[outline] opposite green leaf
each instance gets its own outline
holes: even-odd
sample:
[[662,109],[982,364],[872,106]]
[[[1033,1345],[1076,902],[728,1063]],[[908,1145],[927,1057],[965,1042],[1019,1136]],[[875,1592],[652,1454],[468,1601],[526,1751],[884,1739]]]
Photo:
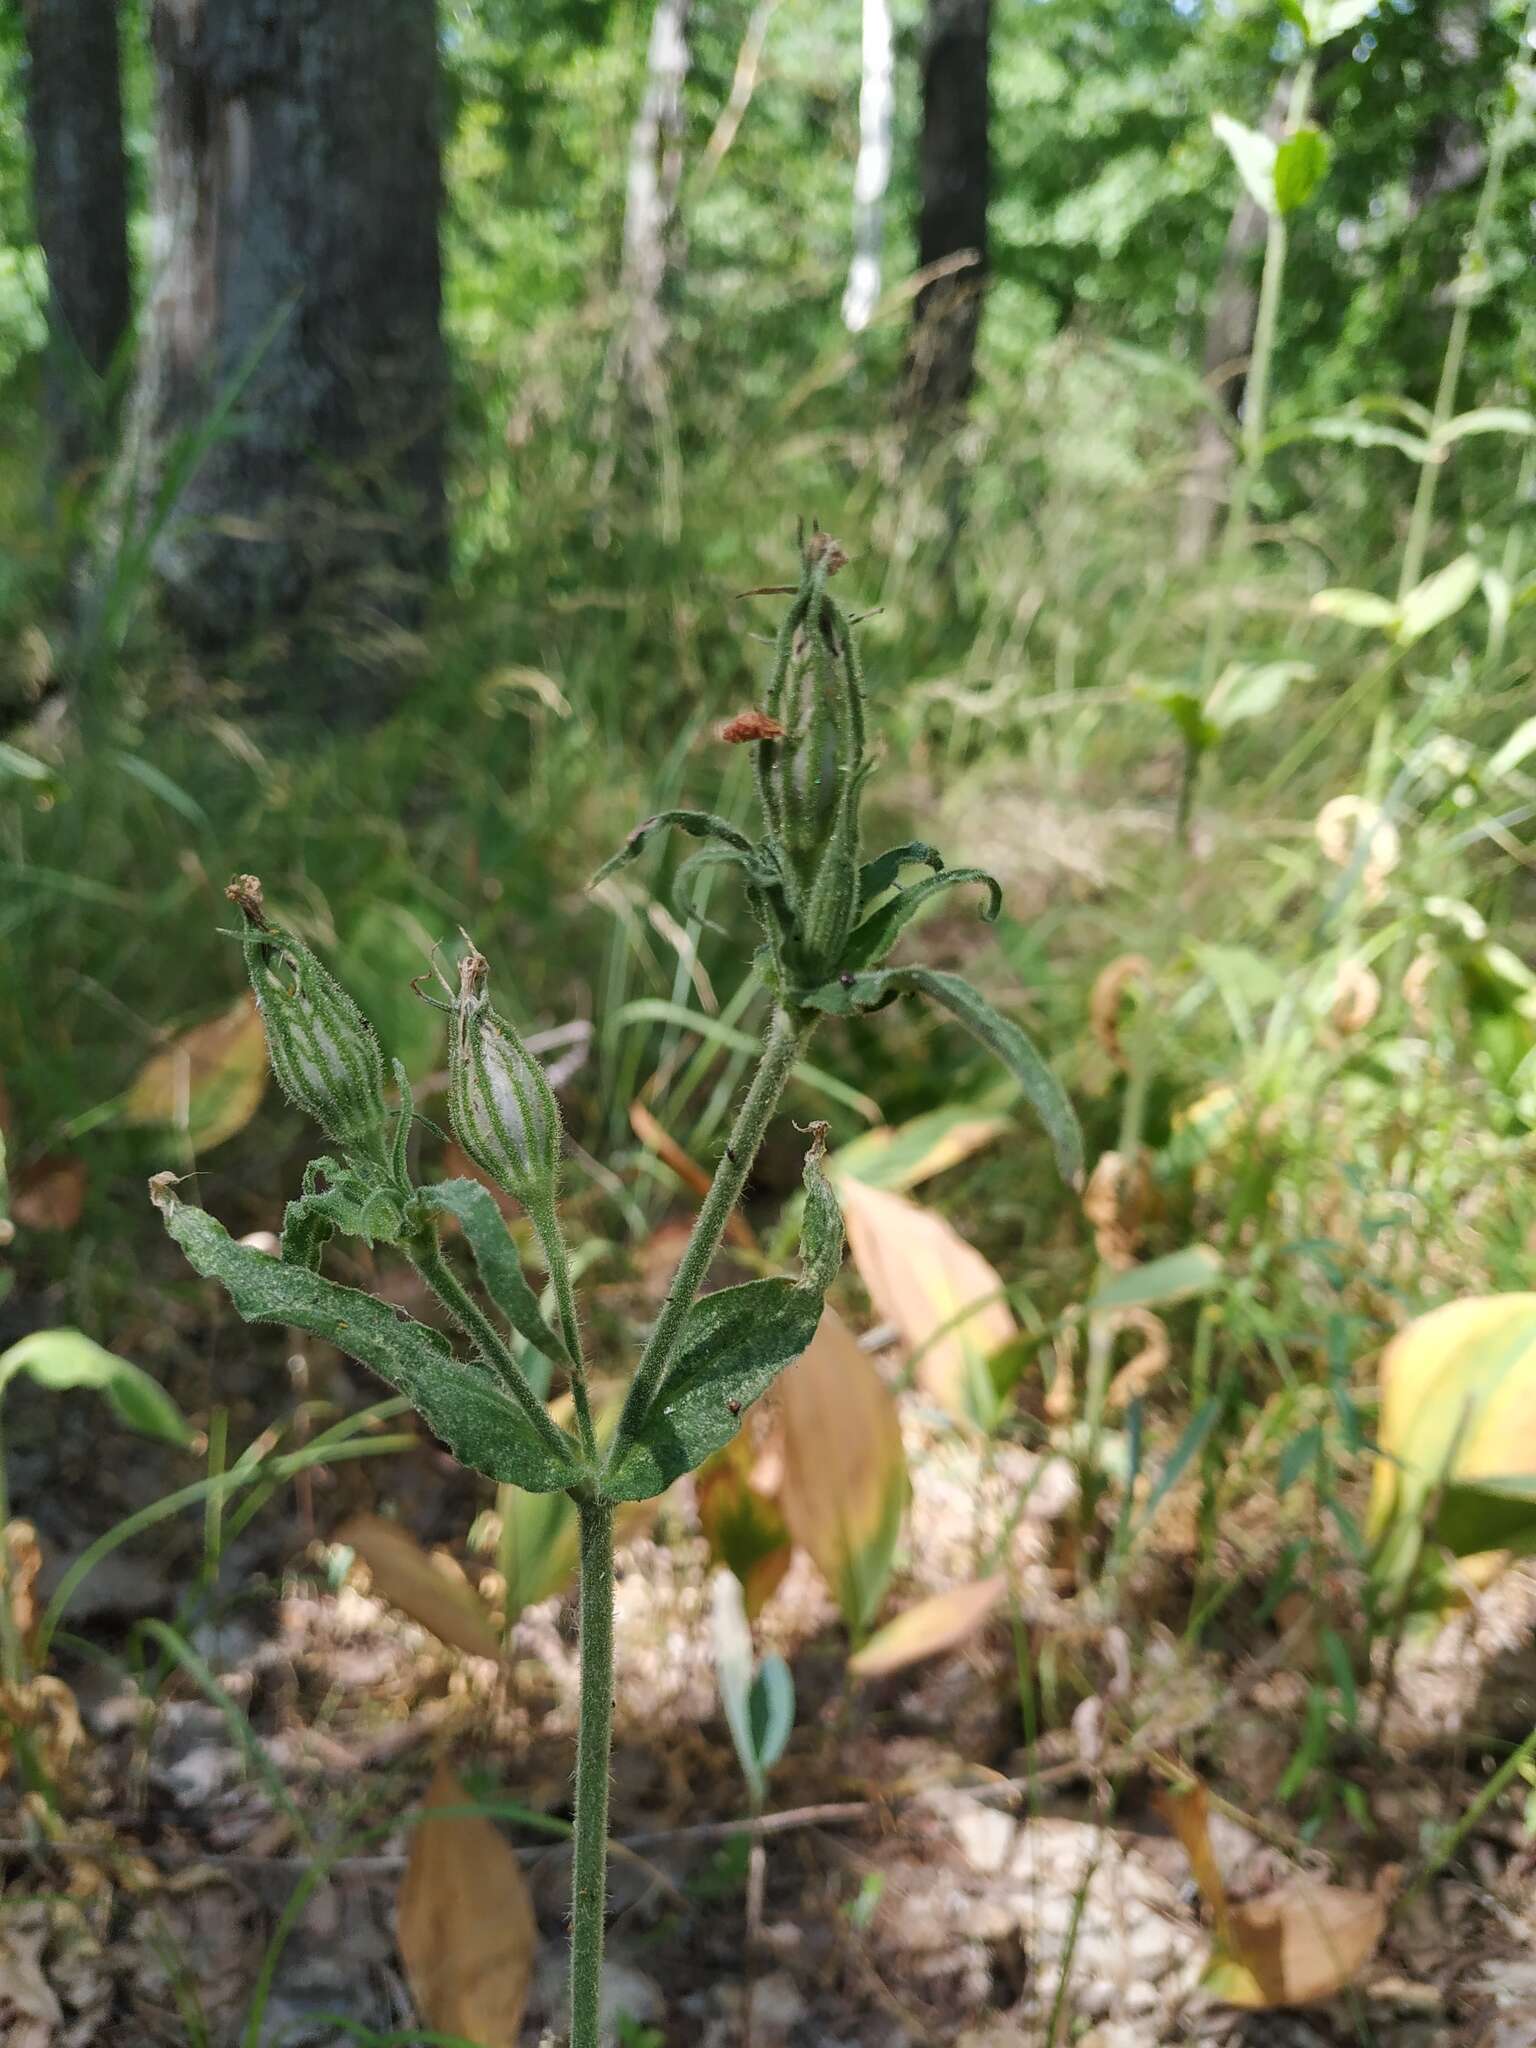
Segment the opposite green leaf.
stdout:
[[101,1392],[121,1421],[140,1433],[184,1447],[192,1434],[179,1409],[158,1383],[137,1366],[104,1349],[76,1329],[64,1328],[31,1333],[0,1355],[0,1396],[11,1379],[23,1371],[44,1387],[57,1391],[82,1388]]
[[957,868],[941,872],[898,891],[854,929],[842,954],[848,968],[859,969],[874,965],[887,954],[900,932],[935,896],[955,886],[974,883],[985,888],[989,895],[981,913],[984,921],[995,922],[1001,908],[1002,890],[995,878],[979,868]]
[[453,1215],[460,1224],[484,1286],[513,1329],[560,1368],[570,1364],[563,1343],[545,1322],[536,1296],[524,1276],[516,1247],[494,1198],[484,1186],[472,1180],[459,1179],[419,1190],[419,1199],[425,1207]]
[[495,1479],[538,1493],[566,1489],[583,1477],[575,1444],[565,1457],[538,1439],[528,1418],[478,1365],[460,1362],[436,1332],[367,1295],[233,1241],[206,1211],[181,1203],[161,1177],[151,1187],[168,1229],[198,1273],[219,1282],[244,1320],[294,1326],[337,1346],[405,1395],[460,1462]]
[[1270,136],[1253,129],[1225,114],[1218,112],[1211,115],[1212,130],[1228,151],[1250,196],[1267,215],[1278,211],[1275,181],[1277,146]]
[[867,909],[897,882],[902,867],[912,865],[925,865],[937,872],[944,868],[943,858],[937,849],[924,842],[911,841],[890,849],[863,865],[859,876],[859,900],[861,908]]
[[[821,1294],[783,1278],[756,1280],[703,1297],[690,1308],[670,1369],[618,1461],[604,1472],[603,1492],[615,1501],[644,1500],[659,1494],[735,1436],[745,1411],[810,1343],[822,1314]],[[631,1418],[626,1414],[620,1430],[627,1432]]]
[[715,839],[750,857],[755,851],[750,840],[729,822],[709,813],[680,809],[662,812],[646,820],[632,831],[622,848],[599,868],[588,886],[595,886],[613,873],[637,859],[651,836],[658,831],[674,826],[693,837]]
[[1083,1142],[1077,1117],[1061,1084],[1027,1034],[1010,1019],[1003,1016],[960,976],[914,965],[885,969],[822,985],[802,998],[806,1005],[834,1015],[851,1015],[880,1006],[896,995],[909,992],[922,994],[945,1007],[1013,1073],[1049,1136],[1062,1177],[1073,1187],[1080,1185],[1083,1172]]
[[1331,153],[1327,137],[1314,125],[1299,127],[1281,142],[1275,157],[1273,180],[1276,204],[1281,215],[1288,215],[1306,204],[1318,189],[1326,175]]

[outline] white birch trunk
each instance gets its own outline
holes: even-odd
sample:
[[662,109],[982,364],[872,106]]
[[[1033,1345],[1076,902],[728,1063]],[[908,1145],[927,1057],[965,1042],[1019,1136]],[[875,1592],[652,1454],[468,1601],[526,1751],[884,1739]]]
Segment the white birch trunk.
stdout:
[[860,96],[860,142],[854,181],[853,256],[842,304],[842,316],[849,331],[858,333],[868,326],[880,297],[885,198],[891,173],[894,81],[892,22],[888,0],[862,0],[862,78]]

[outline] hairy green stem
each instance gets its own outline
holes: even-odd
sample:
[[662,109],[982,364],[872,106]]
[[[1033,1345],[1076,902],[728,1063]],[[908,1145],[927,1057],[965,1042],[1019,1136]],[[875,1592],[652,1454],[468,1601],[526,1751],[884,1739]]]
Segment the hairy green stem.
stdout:
[[1469,288],[1486,268],[1487,245],[1522,102],[1518,75],[1531,69],[1531,39],[1536,30],[1535,7],[1526,17],[1519,53],[1509,75],[1515,107],[1496,122],[1491,136],[1483,185],[1456,284],[1456,298],[1433,409],[1430,441],[1435,457],[1422,463],[1406,538],[1397,594],[1399,601],[1422,580],[1440,468],[1438,438],[1454,413],[1473,309],[1478,296]]
[[562,1338],[569,1357],[571,1395],[582,1446],[594,1468],[600,1462],[567,1249],[552,1203],[529,1211],[545,1256],[546,1264],[554,1294]]
[[639,1361],[609,1453],[609,1464],[616,1464],[639,1430],[661,1386],[687,1314],[717,1252],[731,1214],[742,1193],[762,1139],[796,1061],[814,1025],[814,1018],[797,1022],[777,1007],[768,1031],[761,1062],[730,1131],[725,1149],[661,1312]]
[[[609,1768],[613,1704],[613,1505],[599,1498],[578,1499],[580,1542],[580,1692],[572,1896],[571,2007],[570,2048],[599,2048],[600,1987],[604,1932]],[[639,1362],[608,1457],[615,1461],[638,1431],[666,1375],[685,1317],[713,1260],[774,1111],[814,1020],[798,1022],[776,1007],[758,1068],[738,1113],[669,1293]],[[551,1258],[551,1273],[565,1326],[570,1280],[561,1281],[565,1261]],[[573,1329],[565,1341],[577,1358]]]
[[489,1368],[496,1373],[531,1424],[544,1447],[560,1458],[569,1458],[574,1450],[570,1439],[553,1420],[545,1404],[535,1394],[509,1346],[459,1278],[437,1244],[434,1234],[430,1240],[414,1242],[407,1253],[416,1271],[475,1346]]
[[612,1504],[590,1498],[579,1503],[580,1571],[580,1699],[577,1754],[572,1895],[571,1998],[570,2048],[599,2048],[601,1975],[604,1943],[607,1839],[613,1686],[614,1510]]

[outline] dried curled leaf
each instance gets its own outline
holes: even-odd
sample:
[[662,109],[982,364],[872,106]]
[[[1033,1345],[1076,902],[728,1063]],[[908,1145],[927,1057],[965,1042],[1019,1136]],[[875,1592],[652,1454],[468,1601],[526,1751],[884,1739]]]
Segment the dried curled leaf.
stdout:
[[1238,1905],[1231,1905],[1210,1838],[1208,1794],[1196,1779],[1183,1787],[1162,1789],[1153,1802],[1179,1840],[1214,1923],[1213,1955],[1202,1982],[1214,1998],[1243,2009],[1258,2010],[1306,2004],[1332,1997],[1356,1979],[1373,1954],[1386,1924],[1386,1903],[1378,1894],[1303,1881]]
[[1152,972],[1150,961],[1140,954],[1132,953],[1119,956],[1107,964],[1096,977],[1090,994],[1089,1015],[1091,1033],[1110,1059],[1122,1069],[1126,1064],[1126,1056],[1120,1033],[1120,1013],[1125,994],[1135,983],[1149,980]]
[[1140,1250],[1145,1223],[1153,1201],[1152,1181],[1146,1154],[1139,1150],[1129,1157],[1115,1150],[1102,1153],[1081,1196],[1084,1215],[1094,1232],[1096,1250],[1101,1260],[1116,1271],[1132,1267]]

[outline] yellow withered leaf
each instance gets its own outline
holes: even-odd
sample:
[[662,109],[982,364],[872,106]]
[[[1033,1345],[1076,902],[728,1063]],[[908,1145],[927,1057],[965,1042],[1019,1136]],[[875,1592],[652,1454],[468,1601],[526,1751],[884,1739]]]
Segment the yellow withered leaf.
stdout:
[[423,1802],[424,1817],[414,1829],[397,1907],[397,1940],[419,2016],[427,2028],[485,2048],[517,2048],[537,1947],[537,1927],[529,1889],[517,1858],[493,1824],[477,1814],[438,1817],[443,1811],[472,1804],[453,1770],[441,1764]]
[[783,1437],[784,1470],[779,1505],[792,1538],[809,1553],[836,1597],[852,1634],[862,1636],[877,1611],[889,1576],[909,1493],[907,1464],[893,1395],[834,1310],[826,1307],[809,1348],[781,1375],[776,1396]]
[[883,1677],[960,1646],[985,1624],[1006,1594],[1006,1580],[1001,1574],[952,1588],[917,1603],[876,1632],[849,1660],[849,1672],[861,1678]]
[[1385,1348],[1378,1368],[1381,1400],[1369,1527],[1378,1536],[1396,1512],[1416,1512],[1428,1493],[1450,1477],[1460,1482],[1536,1475],[1536,1293],[1514,1293],[1470,1298],[1445,1305],[1407,1325]]
[[1212,1996],[1230,2005],[1253,2010],[1310,2004],[1331,1998],[1356,1980],[1376,1949],[1386,1924],[1386,1904],[1372,1892],[1300,1882],[1229,1909],[1230,1953],[1214,1955],[1203,1981]]
[[263,1027],[253,996],[247,993],[221,1015],[191,1028],[156,1052],[143,1066],[125,1096],[121,1114],[130,1125],[165,1125],[185,1132],[194,1151],[208,1151],[241,1130],[257,1111],[266,1087],[269,1069]]
[[1154,1794],[1154,1804],[1180,1841],[1214,1922],[1213,1954],[1201,1982],[1214,1998],[1242,2009],[1257,2010],[1314,2003],[1332,1997],[1356,1979],[1375,1951],[1386,1924],[1386,1902],[1374,1893],[1302,1881],[1234,1906],[1230,1903],[1210,1839],[1208,1794],[1198,1780]]
[[728,1568],[741,1584],[746,1617],[754,1620],[789,1568],[793,1544],[778,1501],[754,1484],[754,1469],[760,1458],[750,1430],[746,1427],[698,1468],[694,1476],[696,1507],[712,1561]]
[[500,1656],[500,1642],[487,1609],[459,1566],[446,1555],[430,1556],[406,1530],[377,1516],[362,1514],[351,1518],[336,1532],[334,1540],[349,1546],[368,1567],[376,1594],[430,1631],[439,1641],[472,1655],[494,1659]]
[[987,1361],[1018,1335],[1018,1325],[1003,1295],[1003,1284],[996,1270],[940,1216],[900,1196],[846,1177],[838,1185],[852,1257],[879,1313],[895,1324],[913,1355],[918,1384],[933,1401],[958,1418],[989,1426],[996,1420],[998,1400]]

